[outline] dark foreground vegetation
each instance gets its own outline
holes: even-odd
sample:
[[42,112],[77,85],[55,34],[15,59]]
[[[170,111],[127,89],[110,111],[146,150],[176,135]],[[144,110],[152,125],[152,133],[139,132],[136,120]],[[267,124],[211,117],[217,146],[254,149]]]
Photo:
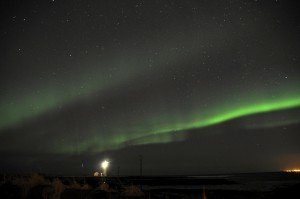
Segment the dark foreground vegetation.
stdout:
[[38,174],[26,175],[2,175],[0,186],[0,199],[7,199],[19,198],[28,199],[86,199],[107,198],[111,199],[118,198],[175,198],[222,199],[254,198],[265,199],[288,198],[300,198],[300,175],[291,175],[287,176],[284,174],[277,175],[273,174],[267,176],[260,174],[219,177],[214,178],[209,176],[201,177],[110,177],[105,179],[98,177],[59,177],[45,176]]

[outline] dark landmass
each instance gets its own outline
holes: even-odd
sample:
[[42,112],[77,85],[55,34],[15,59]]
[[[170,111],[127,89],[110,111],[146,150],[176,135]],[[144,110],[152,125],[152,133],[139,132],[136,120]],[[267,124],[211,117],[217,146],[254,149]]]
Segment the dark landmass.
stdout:
[[13,198],[42,198],[81,199],[86,198],[90,199],[99,198],[208,198],[206,199],[228,198],[232,199],[239,198],[258,198],[262,199],[291,198],[300,198],[300,174],[296,173],[274,172],[272,173],[258,173],[240,174],[218,175],[180,176],[148,176],[144,177],[128,176],[117,177],[113,176],[104,178],[100,177],[78,176],[50,176],[38,174],[26,175],[1,175],[0,194],[0,198],[8,199]]

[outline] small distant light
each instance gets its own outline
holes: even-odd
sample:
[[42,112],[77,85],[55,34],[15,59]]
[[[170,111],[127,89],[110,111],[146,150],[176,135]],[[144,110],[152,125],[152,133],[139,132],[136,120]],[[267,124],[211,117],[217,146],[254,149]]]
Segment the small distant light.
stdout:
[[94,171],[94,177],[96,177],[100,176],[100,173],[96,171],[95,173]]

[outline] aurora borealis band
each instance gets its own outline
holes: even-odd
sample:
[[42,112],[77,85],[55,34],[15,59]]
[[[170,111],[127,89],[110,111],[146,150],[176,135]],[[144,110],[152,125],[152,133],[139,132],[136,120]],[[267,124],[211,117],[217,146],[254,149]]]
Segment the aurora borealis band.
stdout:
[[[1,6],[1,21],[0,140],[1,170],[20,170],[19,163],[24,164],[23,170],[39,170],[47,172],[91,172],[100,157],[106,156],[124,167],[125,173],[131,174],[135,155],[144,154],[147,161],[161,161],[161,168],[149,164],[149,174],[169,172],[173,174],[183,174],[185,170],[167,170],[182,156],[191,164],[182,168],[197,173],[200,169],[204,172],[243,171],[277,169],[282,166],[279,160],[284,158],[289,166],[298,166],[300,150],[298,129],[300,125],[300,106],[299,27],[296,6],[293,2],[273,1],[140,1],[76,1],[71,3],[56,1],[4,1]],[[250,157],[247,161],[242,157],[245,153]],[[256,167],[258,161],[262,162],[261,167]],[[68,165],[59,169],[59,164]],[[163,154],[166,159],[156,154]]]

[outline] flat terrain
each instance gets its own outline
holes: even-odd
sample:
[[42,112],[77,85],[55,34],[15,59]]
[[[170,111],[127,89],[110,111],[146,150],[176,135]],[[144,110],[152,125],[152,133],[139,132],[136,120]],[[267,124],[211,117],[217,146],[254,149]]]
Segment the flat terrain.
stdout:
[[217,175],[181,176],[158,176],[138,177],[130,176],[101,178],[97,177],[67,176],[44,176],[36,174],[27,176],[23,175],[1,175],[0,198],[64,198],[62,199],[77,198],[206,198],[210,199],[219,198],[286,198],[300,198],[300,173],[289,173],[277,172],[275,173],[261,173],[239,174]]

